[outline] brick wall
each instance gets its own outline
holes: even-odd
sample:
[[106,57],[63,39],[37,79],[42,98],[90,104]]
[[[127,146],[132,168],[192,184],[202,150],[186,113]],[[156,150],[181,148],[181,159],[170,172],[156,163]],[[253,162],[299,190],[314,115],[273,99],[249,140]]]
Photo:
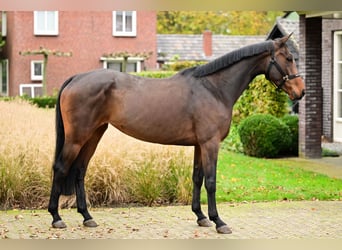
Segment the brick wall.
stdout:
[[335,31],[342,30],[342,20],[336,19],[323,19],[322,40],[322,76],[323,98],[323,113],[322,117],[323,125],[323,129],[322,133],[327,140],[332,141],[333,137],[333,57],[333,32]]
[[322,71],[321,67],[322,63],[322,18],[319,17],[306,19],[302,14],[300,17],[300,71],[304,76],[306,87],[306,95],[300,103],[299,110],[299,153],[301,157],[316,158],[321,157],[322,114]]
[[100,58],[103,54],[107,53],[127,51],[130,52],[153,52],[152,56],[145,62],[146,69],[156,68],[156,13],[153,11],[137,11],[137,36],[128,38],[119,37],[112,37],[112,26],[113,24],[111,11],[102,12],[98,11],[91,12],[81,11],[77,12],[65,11],[59,11],[59,36],[35,36],[33,33],[33,11],[27,11],[25,12],[7,12],[7,24],[8,30],[7,37],[7,41],[4,53],[9,60],[9,95],[19,95],[19,84],[32,82],[30,75],[30,64],[31,60],[42,60],[43,56],[23,56],[19,55],[19,51],[32,50],[39,49],[40,46],[65,52],[72,51],[72,57],[61,57],[49,56],[47,68],[47,79],[48,93],[50,94],[61,86],[64,81],[70,76],[78,73],[103,67]]

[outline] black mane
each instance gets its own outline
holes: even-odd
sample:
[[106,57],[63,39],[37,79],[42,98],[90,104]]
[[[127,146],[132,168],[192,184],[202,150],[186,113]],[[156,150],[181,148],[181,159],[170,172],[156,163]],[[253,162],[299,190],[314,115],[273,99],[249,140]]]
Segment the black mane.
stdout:
[[193,77],[201,77],[209,75],[229,66],[245,58],[256,55],[262,53],[266,51],[271,51],[274,45],[272,40],[268,40],[268,41],[246,46],[237,50],[228,53],[204,65],[198,66],[184,71],[183,73],[188,73],[189,70],[193,72]]

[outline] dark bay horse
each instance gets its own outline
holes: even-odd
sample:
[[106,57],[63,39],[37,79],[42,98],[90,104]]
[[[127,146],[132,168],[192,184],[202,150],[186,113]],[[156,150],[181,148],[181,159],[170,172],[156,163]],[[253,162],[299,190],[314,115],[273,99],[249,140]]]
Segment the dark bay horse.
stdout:
[[[84,180],[88,164],[109,123],[128,135],[138,139],[154,143],[190,146],[194,146],[192,210],[196,214],[198,226],[211,226],[209,219],[215,223],[217,232],[222,233],[231,233],[230,229],[219,217],[216,206],[216,167],[220,142],[228,135],[232,116],[233,105],[255,76],[263,74],[280,89],[284,90],[292,100],[302,99],[304,92],[304,82],[298,73],[293,57],[285,45],[290,35],[283,38],[251,45],[227,54],[204,65],[186,69],[167,79],[149,79],[104,69],[76,75],[67,80],[63,85],[59,93],[56,109],[56,143],[55,160],[53,166],[53,182],[48,210],[53,218],[52,226],[56,228],[66,227],[58,212],[59,195],[72,195],[76,190],[77,210],[84,218],[83,226],[92,227],[98,226],[87,210]],[[200,202],[200,192],[203,182],[207,191],[209,220],[202,212]]]

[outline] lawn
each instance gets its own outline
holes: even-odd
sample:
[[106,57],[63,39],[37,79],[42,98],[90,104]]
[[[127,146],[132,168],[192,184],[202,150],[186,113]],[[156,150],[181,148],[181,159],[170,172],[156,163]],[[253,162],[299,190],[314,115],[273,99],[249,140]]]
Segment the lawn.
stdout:
[[[338,200],[342,199],[342,179],[332,178],[325,175],[302,169],[311,163],[304,161],[299,161],[295,159],[262,159],[249,157],[241,154],[233,153],[226,151],[222,151],[219,156],[219,160],[217,174],[217,202],[227,201],[232,202],[255,201],[292,200]],[[202,201],[206,202],[206,195],[202,195]]]

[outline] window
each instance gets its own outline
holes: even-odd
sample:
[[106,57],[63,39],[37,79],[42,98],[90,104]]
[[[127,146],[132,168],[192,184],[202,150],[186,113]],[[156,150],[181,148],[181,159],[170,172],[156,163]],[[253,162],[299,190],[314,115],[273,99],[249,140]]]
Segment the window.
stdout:
[[43,61],[31,61],[31,80],[35,81],[36,80],[41,80],[39,81],[43,80]]
[[[103,67],[108,69],[112,69],[116,71],[123,72],[124,70],[124,62],[123,58],[101,58],[101,59],[103,62]],[[144,59],[143,58],[135,57],[129,57],[126,63],[126,71],[124,72],[139,72],[141,71],[142,63]]]
[[5,11],[1,11],[1,35],[4,37],[6,37],[7,33],[7,22],[6,13]]
[[135,37],[136,35],[136,25],[137,21],[136,20],[136,11],[113,11],[113,36],[122,36]]
[[0,62],[0,88],[1,86],[0,92],[0,96],[8,96],[8,60],[6,59],[1,61]]
[[19,88],[19,92],[20,96],[22,96],[24,95],[29,97],[32,98],[39,96],[42,96],[42,84],[20,84]]
[[336,31],[334,34],[334,66],[333,97],[333,140],[335,141],[342,142],[342,31]]
[[58,35],[58,11],[34,11],[34,35]]
[[335,36],[334,40],[335,44],[335,58],[334,63],[335,61],[334,69],[335,77],[334,81],[335,103],[338,105],[335,105],[335,110],[336,118],[341,121],[342,121],[342,32],[335,32]]

